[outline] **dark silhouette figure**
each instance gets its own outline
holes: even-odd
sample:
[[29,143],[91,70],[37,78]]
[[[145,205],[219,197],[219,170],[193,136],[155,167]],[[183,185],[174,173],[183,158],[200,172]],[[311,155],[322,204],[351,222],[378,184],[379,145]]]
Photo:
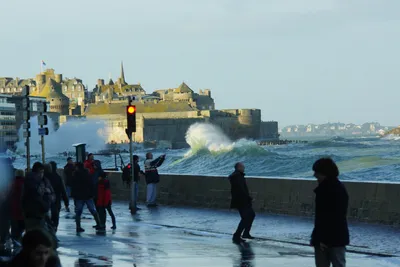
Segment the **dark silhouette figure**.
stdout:
[[314,191],[316,196],[315,199],[315,224],[311,239],[311,244],[315,249],[315,262],[317,267],[328,267],[332,264],[335,267],[346,267],[346,262],[345,255],[346,247],[349,243],[349,233],[347,221],[347,213],[349,197],[346,189],[342,183],[338,180],[339,171],[337,166],[332,159],[324,158],[315,162],[313,166],[314,175],[318,181],[318,186]]
[[45,170],[45,176],[49,179],[52,186],[54,190],[56,197],[56,199],[51,208],[51,221],[55,230],[56,232],[59,224],[59,216],[61,209],[61,200],[63,200],[66,210],[69,210],[69,201],[66,190],[65,185],[62,178],[57,172],[57,164],[53,161],[49,163],[50,167],[51,168],[47,170],[47,173]]
[[239,162],[234,165],[235,171],[229,176],[229,180],[231,185],[231,208],[238,210],[241,217],[241,220],[236,231],[233,236],[233,242],[238,243],[245,242],[241,237],[243,232],[243,238],[250,239],[254,239],[250,234],[253,222],[255,218],[255,213],[252,207],[252,198],[249,193],[249,192],[245,178],[245,172],[244,174],[245,167],[243,163]]
[[72,186],[72,197],[75,199],[76,227],[77,234],[85,231],[81,226],[81,217],[83,210],[84,206],[86,205],[90,212],[93,216],[96,222],[98,231],[104,229],[101,223],[97,212],[95,206],[93,199],[94,192],[93,187],[92,177],[90,176],[89,172],[82,163],[76,163],[76,170],[73,181]]

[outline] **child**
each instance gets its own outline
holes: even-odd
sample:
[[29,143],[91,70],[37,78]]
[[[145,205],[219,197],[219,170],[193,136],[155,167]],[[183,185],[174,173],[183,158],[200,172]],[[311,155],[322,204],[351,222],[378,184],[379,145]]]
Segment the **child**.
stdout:
[[110,183],[106,176],[106,174],[103,170],[98,177],[97,194],[97,198],[96,205],[100,218],[101,223],[105,228],[106,220],[106,209],[111,217],[113,226],[110,228],[114,230],[116,229],[116,221],[111,207],[112,203],[110,185]]

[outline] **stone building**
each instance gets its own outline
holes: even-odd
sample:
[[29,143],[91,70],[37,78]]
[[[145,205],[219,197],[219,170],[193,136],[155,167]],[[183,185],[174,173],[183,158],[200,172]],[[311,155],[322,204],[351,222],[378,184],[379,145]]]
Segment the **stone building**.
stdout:
[[177,88],[173,88],[161,90],[156,90],[152,95],[159,97],[160,101],[173,102],[186,102],[193,107],[199,110],[215,110],[215,105],[214,101],[211,96],[211,90],[207,89],[198,91],[200,93],[196,93],[184,82]]
[[60,83],[56,81],[51,78],[47,78],[47,80],[45,84],[40,86],[41,89],[31,93],[32,96],[36,96],[46,98],[49,103],[49,111],[52,112],[60,113],[62,115],[68,115],[70,106],[69,105],[70,102],[68,97],[63,94],[61,90],[61,83]]
[[128,84],[125,79],[124,69],[123,67],[123,63],[121,63],[121,73],[119,77],[115,83],[110,77],[109,83],[105,84],[104,79],[98,79],[96,86],[93,90],[91,102],[93,103],[97,103],[101,102],[108,103],[125,100],[129,97],[133,96],[137,97],[138,96],[142,96],[146,94],[145,90],[142,87],[140,83],[136,84]]
[[7,77],[0,77],[0,94],[4,94],[21,95],[22,93],[22,88],[27,85],[31,87],[31,90],[35,91],[36,89],[36,83],[35,79],[25,79],[15,78],[15,79]]
[[18,140],[17,130],[16,125],[16,113],[17,111],[14,103],[9,103],[8,99],[12,96],[2,94],[0,97],[0,152],[4,152],[8,149],[13,149],[15,144]]
[[[208,110],[198,110],[191,107],[184,102],[159,102],[161,103],[136,104],[137,113],[136,117],[137,119],[136,133],[134,135],[134,141],[139,143],[154,142],[161,142],[170,143],[172,148],[180,148],[188,146],[185,137],[188,129],[194,122],[207,122],[219,126],[233,141],[242,138],[259,139],[261,131],[261,111],[257,109]],[[128,141],[125,132],[127,125],[125,109],[126,103],[115,103],[113,104],[106,104],[90,105],[85,114],[87,118],[102,120],[106,122],[109,134],[108,142],[122,143]],[[157,109],[157,112],[148,112],[148,109]]]
[[122,102],[126,103],[128,98],[134,96],[136,102],[144,104],[147,103],[174,103],[178,102],[185,103],[195,109],[200,110],[211,110],[215,109],[215,103],[211,96],[211,90],[207,89],[198,91],[200,93],[195,93],[184,81],[179,87],[175,88],[156,90],[151,94],[147,94],[140,83],[136,84],[128,84],[125,79],[124,68],[121,62],[121,74],[115,83],[110,77],[110,81],[106,84],[103,79],[99,79],[96,86],[93,90],[91,98],[91,103],[106,103],[110,104]]
[[27,85],[30,86],[30,94],[33,96],[38,96],[47,98],[50,103],[50,110],[54,112],[59,112],[63,115],[79,115],[83,113],[86,103],[85,97],[87,93],[87,90],[80,79],[75,78],[71,79],[63,79],[62,74],[56,74],[54,69],[48,69],[35,76],[35,79],[29,78],[30,79],[8,78],[0,78],[0,93],[16,95],[21,95],[23,86]]

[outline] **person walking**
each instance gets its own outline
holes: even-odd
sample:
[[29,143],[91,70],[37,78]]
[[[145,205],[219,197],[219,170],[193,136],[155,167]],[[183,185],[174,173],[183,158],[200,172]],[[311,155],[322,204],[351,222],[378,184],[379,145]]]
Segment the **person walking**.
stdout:
[[20,241],[21,243],[22,234],[25,228],[24,217],[22,207],[22,199],[24,184],[24,179],[25,174],[23,170],[17,170],[15,174],[15,179],[12,186],[11,193],[11,237],[15,246],[21,246]]
[[316,161],[313,166],[314,176],[318,180],[318,185],[314,191],[315,195],[315,222],[313,231],[311,237],[311,244],[314,248],[315,252],[315,263],[317,267],[328,267],[332,264],[333,267],[346,267],[346,259],[345,255],[346,247],[350,242],[347,220],[347,214],[349,198],[347,191],[343,184],[338,179],[339,173],[339,169],[333,160],[329,158],[323,158]]
[[98,187],[96,206],[99,216],[101,223],[101,225],[105,227],[106,223],[106,209],[109,214],[112,220],[112,225],[111,229],[115,230],[116,228],[116,220],[114,214],[112,210],[112,199],[111,194],[110,183],[106,176],[106,174],[104,171],[99,175],[97,187]]
[[245,178],[245,167],[243,163],[239,162],[234,165],[234,172],[229,176],[229,180],[231,185],[231,202],[230,209],[238,209],[241,219],[236,231],[233,236],[233,242],[238,244],[246,241],[241,238],[250,239],[255,239],[250,234],[253,222],[255,218],[255,213],[252,207],[252,198],[249,193],[249,192]]
[[75,169],[75,166],[73,161],[71,157],[68,157],[67,159],[67,163],[64,167],[64,171],[66,188],[67,193],[68,197],[71,197],[71,190],[73,177]]
[[65,208],[68,213],[69,209],[69,201],[66,190],[65,185],[62,178],[61,177],[57,172],[57,166],[56,162],[52,161],[47,165],[48,170],[47,174],[45,171],[45,176],[49,179],[52,186],[54,190],[56,197],[55,203],[53,205],[51,209],[51,220],[55,231],[58,231],[57,230],[59,223],[59,216],[61,209],[61,200],[63,200]]
[[156,201],[157,191],[157,187],[156,187],[160,180],[160,176],[159,176],[157,168],[161,166],[165,159],[166,155],[162,155],[156,159],[154,161],[153,159],[153,155],[150,151],[146,154],[145,167],[145,174],[147,186],[147,206],[150,207],[155,207],[157,206]]
[[81,226],[81,217],[83,210],[85,204],[96,221],[97,226],[97,230],[102,230],[103,227],[100,221],[98,213],[97,213],[93,199],[93,182],[88,170],[84,166],[84,164],[78,162],[76,165],[76,170],[73,181],[72,186],[72,196],[75,201],[76,225],[76,232],[80,233],[85,231]]
[[42,229],[49,232],[53,239],[55,244],[57,244],[57,239],[51,225],[48,223],[50,220],[49,214],[51,207],[55,202],[56,198],[54,191],[49,180],[44,175],[44,166],[39,162],[35,162],[32,168],[32,172],[27,174],[24,184],[24,188],[22,198],[25,225],[26,231],[37,229]]

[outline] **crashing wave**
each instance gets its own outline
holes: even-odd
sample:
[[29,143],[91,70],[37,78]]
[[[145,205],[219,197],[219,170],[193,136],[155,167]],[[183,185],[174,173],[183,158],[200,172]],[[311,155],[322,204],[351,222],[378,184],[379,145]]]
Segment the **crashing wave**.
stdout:
[[227,136],[223,132],[218,126],[208,123],[196,123],[190,126],[186,134],[186,141],[190,146],[191,149],[186,153],[186,157],[194,154],[203,152],[216,154],[230,152],[230,151],[243,152],[255,151],[263,153],[267,152],[262,148],[254,141],[243,139],[234,142]]

